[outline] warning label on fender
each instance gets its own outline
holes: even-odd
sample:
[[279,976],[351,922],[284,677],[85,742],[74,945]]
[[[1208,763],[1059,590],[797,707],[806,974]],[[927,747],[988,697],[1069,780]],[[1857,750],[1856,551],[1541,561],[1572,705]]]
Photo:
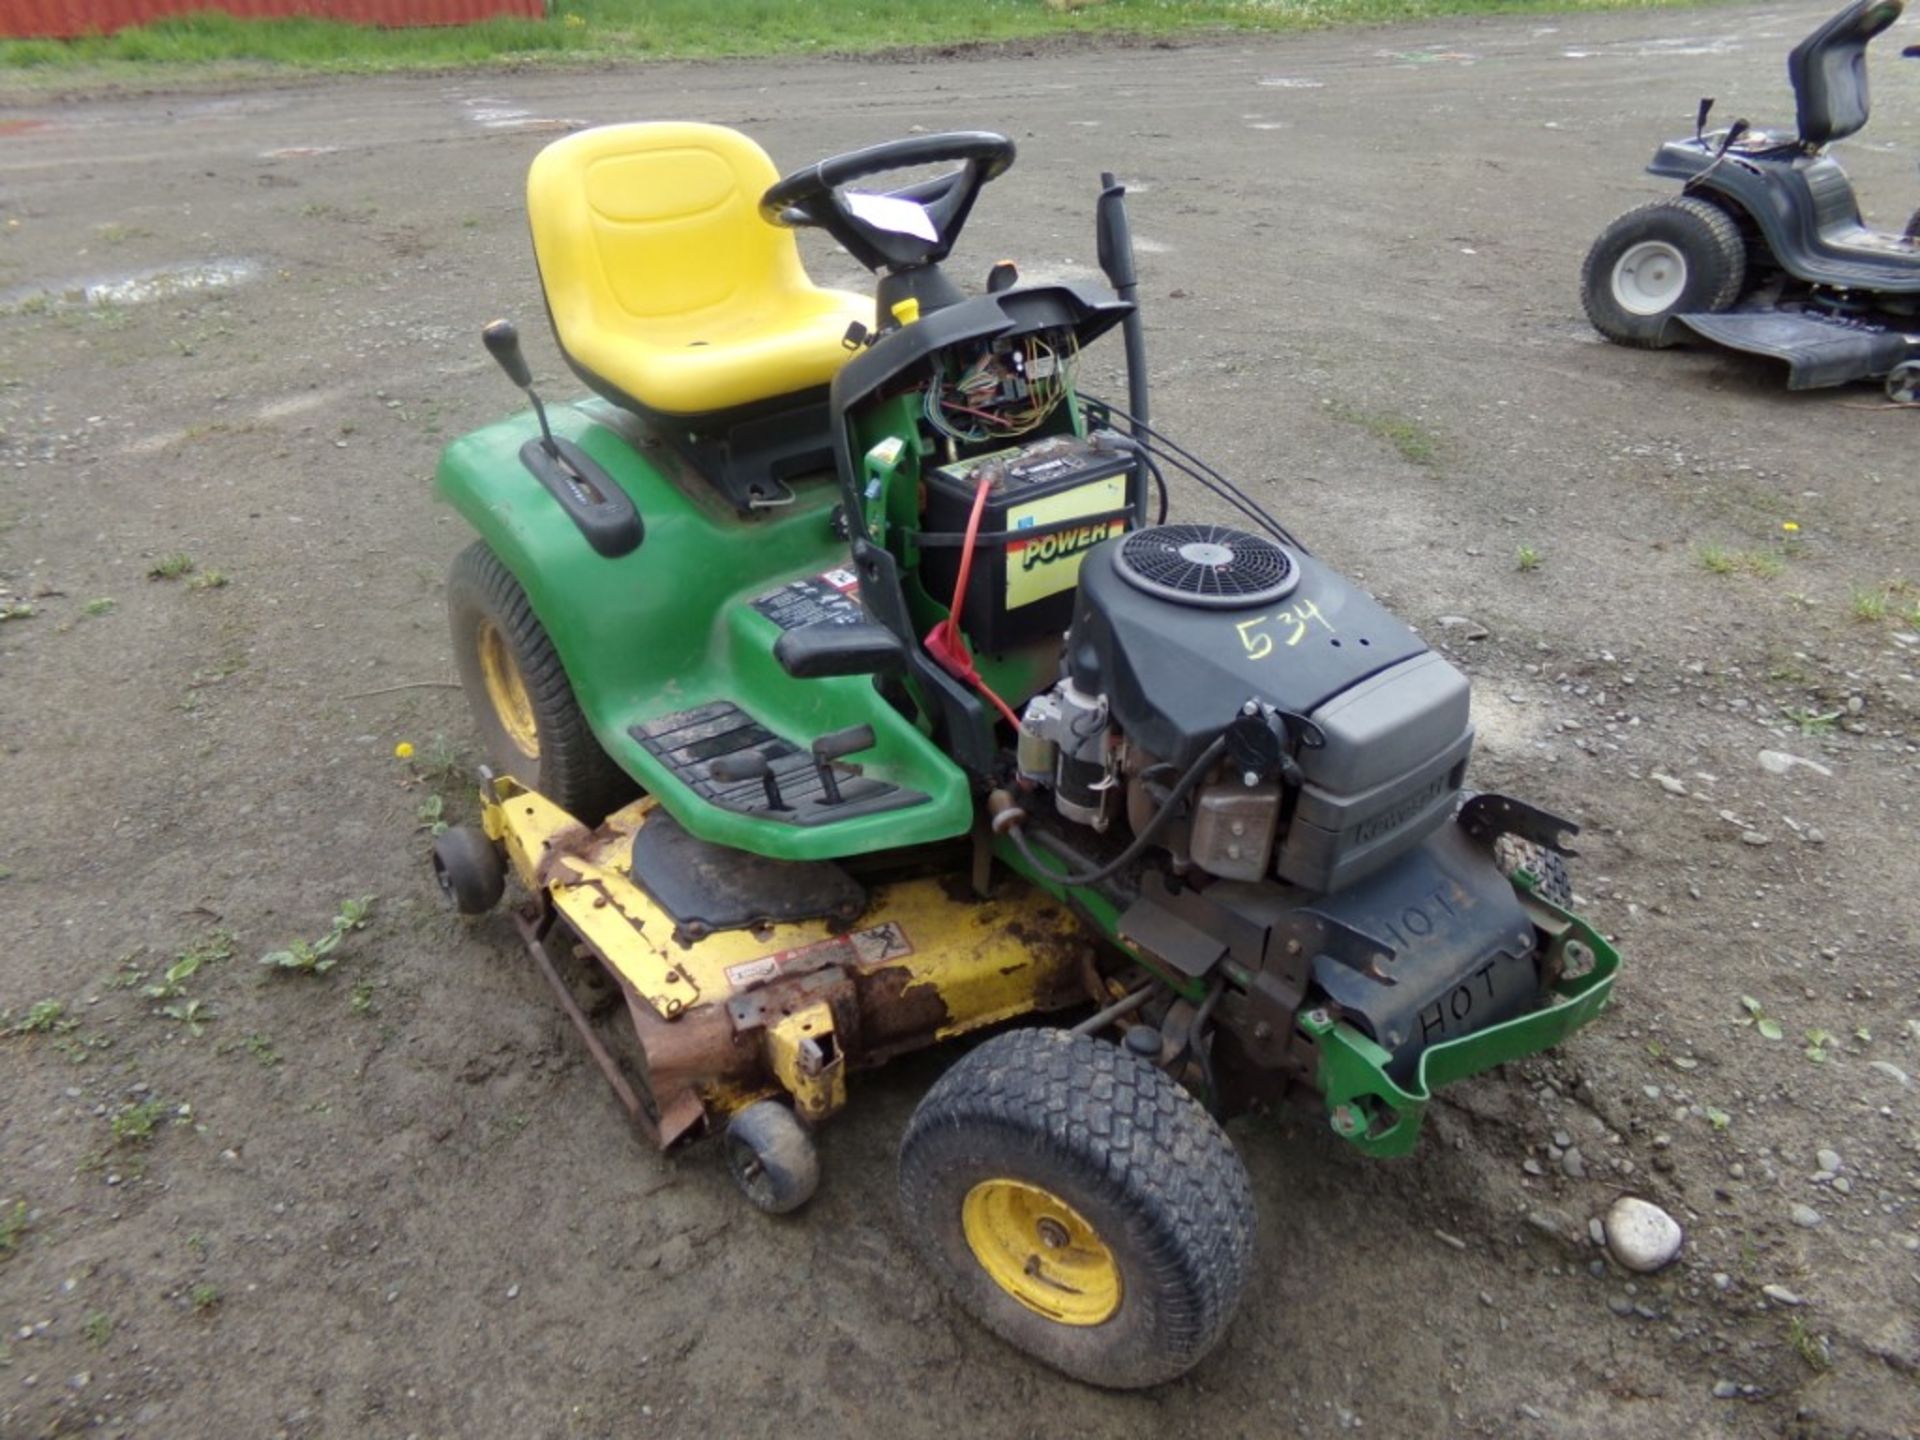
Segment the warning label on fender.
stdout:
[[784,585],[760,595],[750,602],[753,608],[785,631],[799,630],[817,624],[848,624],[862,622],[866,617],[858,599],[858,578],[852,570],[832,569]]

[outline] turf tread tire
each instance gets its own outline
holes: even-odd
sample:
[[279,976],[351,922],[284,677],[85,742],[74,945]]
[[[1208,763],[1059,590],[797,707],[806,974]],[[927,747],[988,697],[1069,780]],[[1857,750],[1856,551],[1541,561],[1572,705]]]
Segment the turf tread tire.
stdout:
[[[476,541],[454,559],[447,585],[447,601],[457,668],[491,763],[497,772],[513,776],[591,826],[638,794],[638,786],[602,749],[577,701],[565,668],[518,580],[484,541]],[[533,707],[539,752],[532,776],[524,774],[530,763],[514,746],[495,715],[478,664],[477,631],[483,619],[491,619],[501,631],[519,669]]]
[[[1109,1043],[1055,1029],[1028,1027],[990,1039],[954,1065],[926,1095],[908,1126],[900,1152],[900,1203],[921,1254],[983,1326],[1074,1378],[1109,1388],[1136,1389],[1172,1380],[1198,1363],[1218,1340],[1235,1314],[1253,1265],[1255,1214],[1251,1185],[1242,1161],[1213,1117],[1163,1072]],[[960,1218],[961,1201],[978,1180],[998,1175],[1044,1185],[1086,1215],[1121,1265],[1123,1293],[1119,1311],[1097,1327],[1066,1326],[1031,1311],[1000,1289],[971,1253]]]
[[1564,856],[1539,844],[1509,833],[1498,836],[1494,843],[1495,858],[1502,872],[1511,878],[1517,870],[1524,868],[1535,876],[1537,882],[1535,894],[1567,911],[1573,909],[1574,895],[1570,872]]
[[[1686,196],[1663,198],[1623,214],[1602,231],[1588,251],[1582,266],[1581,295],[1584,311],[1596,330],[1613,343],[1639,348],[1666,348],[1679,342],[1679,336],[1669,337],[1667,321],[1675,314],[1725,311],[1739,299],[1745,288],[1747,272],[1746,244],[1738,223],[1725,209],[1702,198]],[[1620,257],[1635,244],[1648,240],[1665,240],[1680,249],[1688,264],[1687,282],[1669,308],[1654,315],[1635,315],[1622,308],[1613,297],[1611,275]]]

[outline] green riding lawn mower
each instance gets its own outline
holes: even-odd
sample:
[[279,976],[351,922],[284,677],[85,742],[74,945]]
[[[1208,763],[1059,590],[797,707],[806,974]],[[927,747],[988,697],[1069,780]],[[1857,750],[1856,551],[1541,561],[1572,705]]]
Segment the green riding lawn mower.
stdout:
[[[1228,1325],[1251,1270],[1255,1201],[1222,1119],[1288,1098],[1320,1107],[1337,1135],[1375,1156],[1407,1152],[1435,1088],[1558,1043],[1603,1008],[1619,957],[1570,907],[1565,819],[1464,785],[1473,738],[1466,678],[1227,479],[1151,426],[1124,188],[1103,177],[1095,225],[1105,285],[1024,282],[1008,261],[967,294],[945,264],[980,191],[1013,163],[1013,142],[988,132],[908,137],[778,176],[756,144],[719,126],[671,123],[588,129],[541,152],[527,182],[534,248],[558,346],[593,398],[547,411],[506,321],[483,338],[533,409],[451,444],[438,483],[481,538],[455,561],[448,588],[456,660],[485,744],[481,821],[436,839],[438,882],[463,913],[490,911],[515,879],[514,925],[641,1135],[661,1149],[717,1134],[739,1187],[763,1211],[794,1210],[818,1181],[812,1131],[845,1103],[850,1076],[901,1053],[978,1032],[918,1107],[899,1149],[899,1203],[927,1266],[982,1324],[1065,1373],[1105,1386],[1150,1386],[1190,1369]],[[818,227],[878,277],[871,297],[813,286],[793,231]],[[1113,331],[1126,352],[1125,404],[1079,391],[1080,353]],[[1169,471],[1209,493],[1209,518],[1168,520]]]

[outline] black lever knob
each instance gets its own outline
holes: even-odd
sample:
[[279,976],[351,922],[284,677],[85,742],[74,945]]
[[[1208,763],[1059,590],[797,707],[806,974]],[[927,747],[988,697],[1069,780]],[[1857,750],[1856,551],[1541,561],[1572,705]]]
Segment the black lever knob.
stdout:
[[827,734],[815,740],[811,748],[817,776],[822,784],[824,803],[830,807],[843,803],[843,796],[831,764],[841,757],[871,748],[877,741],[871,725],[863,724]]
[[811,749],[816,763],[824,763],[871,748],[876,744],[876,735],[871,725],[861,724],[822,736],[813,742]]
[[520,347],[517,329],[511,321],[503,318],[489,322],[482,330],[482,337],[485,347],[513,383],[520,389],[530,389],[532,382],[531,372]]
[[755,779],[761,780],[769,810],[779,811],[787,809],[778,782],[767,757],[757,749],[717,757],[709,766],[708,774],[714,779],[724,783]]

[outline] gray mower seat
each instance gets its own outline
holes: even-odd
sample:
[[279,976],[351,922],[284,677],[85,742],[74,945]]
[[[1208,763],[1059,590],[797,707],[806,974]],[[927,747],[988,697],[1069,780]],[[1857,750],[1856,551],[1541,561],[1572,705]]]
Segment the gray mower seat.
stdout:
[[1821,26],[1789,54],[1788,62],[1789,79],[1796,98],[1799,135],[1803,144],[1816,148],[1854,134],[1865,126],[1869,117],[1869,96],[1865,57],[1866,46],[1901,16],[1905,0],[1860,0]]

